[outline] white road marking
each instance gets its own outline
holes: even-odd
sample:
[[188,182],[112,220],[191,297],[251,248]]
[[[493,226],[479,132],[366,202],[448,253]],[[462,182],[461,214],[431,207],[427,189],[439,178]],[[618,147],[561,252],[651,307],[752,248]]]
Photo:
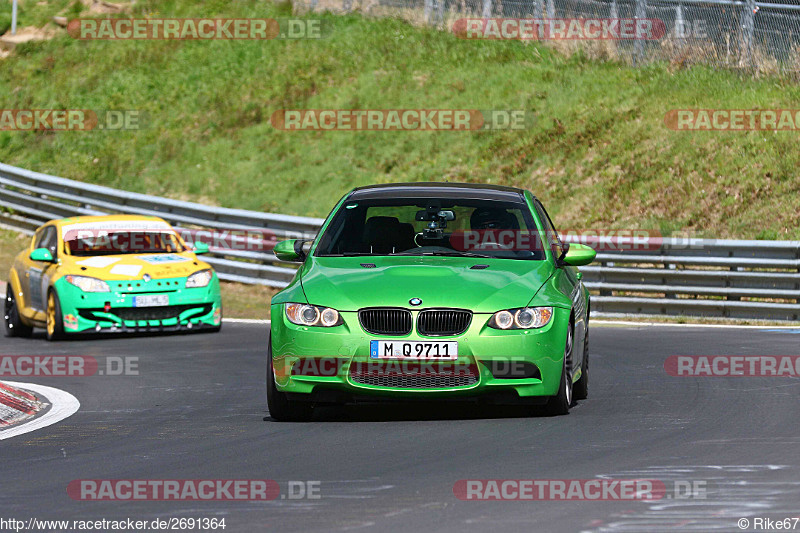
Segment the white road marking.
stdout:
[[233,323],[256,324],[270,324],[271,320],[259,319],[252,319],[230,318],[223,318],[223,322],[228,323]]
[[51,408],[44,415],[5,430],[0,431],[0,440],[6,439],[41,429],[61,421],[72,415],[80,409],[80,402],[72,395],[62,390],[46,386],[28,383],[13,382],[3,381],[9,385],[34,392],[37,396],[51,404]]

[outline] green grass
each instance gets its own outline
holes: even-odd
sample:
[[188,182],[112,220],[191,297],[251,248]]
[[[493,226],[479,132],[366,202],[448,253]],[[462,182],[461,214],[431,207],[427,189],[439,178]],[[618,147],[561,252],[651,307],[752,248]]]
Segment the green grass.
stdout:
[[[704,67],[681,69],[663,63],[636,69],[611,61],[595,61],[580,53],[565,56],[543,45],[512,42],[460,40],[448,33],[412,26],[400,20],[326,16],[331,36],[320,40],[177,42],[76,41],[66,36],[23,46],[0,67],[0,90],[5,108],[145,109],[150,118],[147,129],[125,132],[0,133],[0,160],[15,165],[117,188],[248,209],[324,217],[337,199],[353,186],[396,181],[441,180],[495,183],[526,187],[543,200],[559,226],[573,228],[652,228],[667,232],[686,228],[710,237],[800,238],[800,196],[798,132],[675,132],[664,127],[664,113],[674,108],[800,108],[800,87],[788,81],[768,78],[754,80]],[[531,130],[497,132],[286,132],[273,129],[268,118],[280,108],[389,108],[530,109],[538,116]],[[254,0],[226,1],[151,0],[137,3],[133,16],[287,17],[291,7]],[[32,0],[23,2],[28,18],[47,10]],[[50,2],[62,9],[70,3]]]

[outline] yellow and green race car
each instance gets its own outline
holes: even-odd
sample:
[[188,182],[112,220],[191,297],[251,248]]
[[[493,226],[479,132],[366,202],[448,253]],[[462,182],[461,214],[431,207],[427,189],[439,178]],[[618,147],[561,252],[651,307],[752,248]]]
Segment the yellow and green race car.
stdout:
[[5,306],[5,328],[7,336],[30,336],[34,327],[45,327],[47,340],[55,340],[71,333],[104,332],[149,332],[203,329],[217,331],[221,328],[222,310],[218,277],[210,265],[195,255],[208,252],[208,245],[198,242],[190,249],[178,233],[164,220],[156,217],[128,215],[76,217],[50,221],[37,229],[28,248],[17,255],[9,274]]

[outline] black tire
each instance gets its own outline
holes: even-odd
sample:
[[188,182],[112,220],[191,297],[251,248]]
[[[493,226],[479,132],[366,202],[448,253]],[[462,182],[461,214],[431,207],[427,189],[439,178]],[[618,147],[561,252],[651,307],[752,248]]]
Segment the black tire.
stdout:
[[588,396],[588,379],[589,357],[589,330],[587,325],[585,336],[583,359],[581,365],[581,376],[577,382],[573,386],[573,400],[585,400]]
[[568,367],[572,358],[573,341],[573,329],[572,324],[570,324],[566,341],[564,361],[558,393],[550,398],[548,402],[545,406],[545,413],[550,416],[558,416],[568,414],[572,403],[572,390],[571,371]]
[[310,420],[313,414],[313,404],[310,402],[294,402],[290,400],[286,394],[277,390],[274,376],[271,343],[271,337],[268,337],[268,351],[266,381],[266,392],[268,409],[271,417],[276,421],[299,422]]
[[4,312],[5,337],[30,337],[33,332],[33,327],[27,325],[22,322],[17,305],[14,293],[11,287],[11,282],[7,286],[6,298],[4,307],[5,313]]
[[[49,289],[46,312],[47,317],[46,330],[46,337],[48,341],[55,341],[63,339],[65,335],[64,334],[63,319],[60,304],[60,300],[55,290],[53,289]],[[52,315],[51,316],[50,310],[51,302],[54,307]],[[52,325],[49,321],[53,321]]]

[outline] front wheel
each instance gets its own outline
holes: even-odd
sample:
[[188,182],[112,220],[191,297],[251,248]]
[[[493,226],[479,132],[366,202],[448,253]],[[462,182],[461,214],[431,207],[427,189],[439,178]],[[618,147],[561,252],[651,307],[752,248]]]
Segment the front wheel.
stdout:
[[268,408],[271,417],[278,421],[306,421],[310,420],[313,414],[313,405],[309,402],[294,402],[290,400],[286,394],[278,390],[275,380],[271,344],[271,338],[268,338],[268,351],[266,381],[266,392]]
[[5,304],[4,309],[5,336],[10,337],[30,337],[33,331],[32,327],[27,325],[22,322],[14,293],[9,282],[7,289]]
[[565,415],[569,413],[570,407],[572,403],[572,390],[571,367],[573,343],[573,329],[571,324],[569,325],[565,349],[564,362],[558,393],[550,398],[545,407],[546,414],[553,416]]
[[59,299],[57,293],[51,289],[48,293],[46,316],[46,337],[48,341],[54,341],[62,339],[64,335],[63,318]]

